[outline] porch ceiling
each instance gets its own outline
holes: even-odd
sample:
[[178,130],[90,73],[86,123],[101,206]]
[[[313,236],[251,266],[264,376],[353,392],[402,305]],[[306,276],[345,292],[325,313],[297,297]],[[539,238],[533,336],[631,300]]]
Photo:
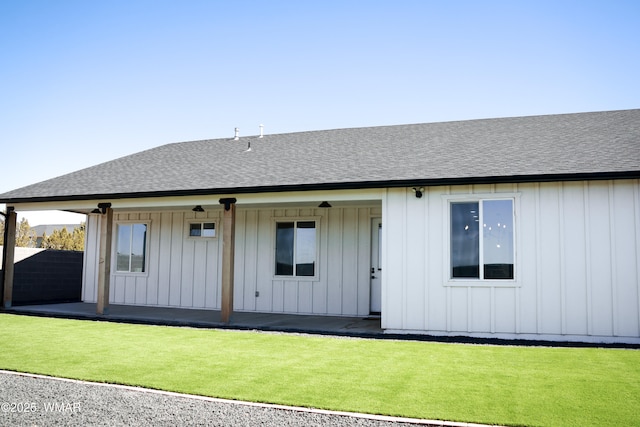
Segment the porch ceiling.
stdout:
[[206,210],[212,210],[223,209],[219,202],[220,198],[233,197],[237,199],[237,209],[272,207],[270,208],[286,208],[290,207],[305,208],[317,208],[321,202],[326,201],[330,203],[332,207],[358,207],[369,206],[380,207],[382,202],[382,190],[378,189],[363,190],[321,191],[244,194],[169,197],[157,197],[129,199],[104,199],[73,201],[59,201],[20,203],[14,205],[16,211],[60,210],[84,214],[88,214],[97,207],[99,202],[110,202],[114,211],[121,212],[148,211],[179,211],[190,210],[199,205]]

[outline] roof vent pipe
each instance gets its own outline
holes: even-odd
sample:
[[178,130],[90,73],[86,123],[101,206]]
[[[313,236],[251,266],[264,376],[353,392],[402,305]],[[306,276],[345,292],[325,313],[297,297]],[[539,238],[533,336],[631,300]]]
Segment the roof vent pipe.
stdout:
[[260,133],[259,138],[263,138],[264,134],[264,125],[262,124],[259,125],[260,131]]
[[235,129],[235,133],[234,140],[239,140],[239,129],[237,126]]

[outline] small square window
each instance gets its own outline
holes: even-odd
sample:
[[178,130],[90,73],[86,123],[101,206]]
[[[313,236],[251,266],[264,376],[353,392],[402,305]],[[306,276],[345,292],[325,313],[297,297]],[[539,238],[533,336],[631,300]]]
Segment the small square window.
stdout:
[[215,237],[215,231],[216,233],[215,227],[215,223],[203,223],[202,226],[202,237]]
[[216,237],[216,224],[213,222],[208,222],[204,223],[189,223],[189,236],[192,237],[213,238]]
[[189,235],[192,237],[197,237],[201,236],[201,228],[202,224],[198,224],[190,224],[190,230]]

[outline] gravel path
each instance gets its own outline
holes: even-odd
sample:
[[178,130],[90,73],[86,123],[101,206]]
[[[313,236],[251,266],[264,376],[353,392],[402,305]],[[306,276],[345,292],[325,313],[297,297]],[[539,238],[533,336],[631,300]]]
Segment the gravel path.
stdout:
[[[374,419],[343,415],[286,409],[269,406],[262,406],[158,392],[137,388],[97,384],[4,372],[0,372],[0,425],[5,426],[208,426],[369,426],[379,427],[400,426],[415,426],[416,423],[387,419]],[[449,423],[426,423],[421,425],[435,425],[460,426],[469,424]]]

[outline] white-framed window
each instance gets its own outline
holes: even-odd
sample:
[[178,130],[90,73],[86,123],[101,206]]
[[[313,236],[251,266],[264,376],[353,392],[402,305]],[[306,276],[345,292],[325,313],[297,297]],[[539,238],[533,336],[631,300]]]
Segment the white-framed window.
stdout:
[[213,238],[217,237],[217,229],[216,222],[208,220],[205,221],[197,222],[190,221],[188,225],[188,237],[193,238]]
[[515,198],[498,198],[488,197],[475,199],[457,199],[449,200],[449,280],[454,281],[460,280],[477,281],[512,282],[516,279],[515,274],[516,257],[515,244]]
[[300,219],[296,220],[288,219],[278,219],[275,225],[275,276],[306,277],[308,278],[317,276],[317,255],[318,251],[317,247],[318,239],[317,221],[314,219]]
[[127,222],[125,223],[116,223],[116,273],[146,273],[149,222]]

